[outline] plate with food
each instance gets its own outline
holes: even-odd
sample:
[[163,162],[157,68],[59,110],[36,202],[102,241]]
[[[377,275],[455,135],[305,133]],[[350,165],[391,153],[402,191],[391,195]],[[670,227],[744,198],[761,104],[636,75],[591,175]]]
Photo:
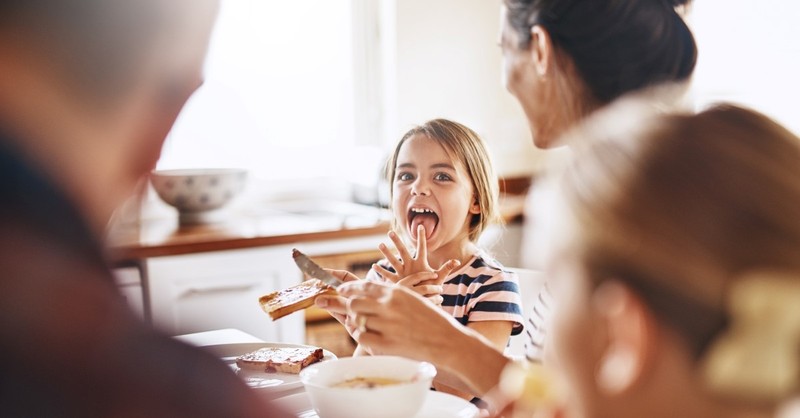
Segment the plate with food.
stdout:
[[240,343],[209,346],[203,347],[222,359],[239,376],[251,387],[258,390],[275,391],[289,390],[303,386],[298,374],[301,370],[309,365],[322,361],[328,361],[337,359],[335,354],[322,348],[308,345],[262,342],[264,343]]

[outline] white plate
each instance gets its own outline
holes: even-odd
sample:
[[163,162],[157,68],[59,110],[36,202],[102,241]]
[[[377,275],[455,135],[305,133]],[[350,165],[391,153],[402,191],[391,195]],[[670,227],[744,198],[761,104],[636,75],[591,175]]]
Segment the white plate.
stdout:
[[[413,418],[474,418],[478,417],[479,410],[475,405],[461,398],[441,392],[430,391],[421,409]],[[287,412],[292,413],[299,418],[319,418],[312,406],[307,394],[304,392],[278,398],[272,401],[279,407]]]
[[[261,342],[259,343],[242,343],[204,346],[203,348],[222,358],[224,362],[230,366],[236,374],[243,378],[248,385],[255,389],[271,391],[283,391],[302,387],[302,382],[297,374],[256,372],[248,370],[243,370],[238,367],[235,362],[236,357],[262,348],[271,347],[286,347],[297,348],[301,347],[312,348],[315,347],[305,345]],[[326,350],[322,350],[324,355],[321,361],[329,361],[337,358],[333,353]]]

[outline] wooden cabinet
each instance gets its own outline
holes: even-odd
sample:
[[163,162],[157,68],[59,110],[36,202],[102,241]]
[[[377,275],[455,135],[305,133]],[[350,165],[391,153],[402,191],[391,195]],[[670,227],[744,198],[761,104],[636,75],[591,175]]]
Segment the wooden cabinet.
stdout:
[[289,316],[273,322],[261,309],[257,299],[262,295],[296,284],[300,274],[291,259],[291,246],[271,246],[247,249],[208,252],[192,254],[149,258],[146,262],[149,283],[147,295],[150,303],[153,325],[172,334],[183,334],[225,328],[236,328],[268,341],[295,343],[304,343],[304,319],[298,315]]
[[355,346],[343,326],[324,310],[313,308],[272,321],[261,309],[257,299],[262,295],[300,283],[305,278],[291,258],[291,250],[296,247],[310,256],[323,267],[348,270],[362,277],[381,256],[376,247],[384,238],[382,234],[350,238],[236,249],[150,257],[143,260],[144,306],[149,307],[149,318],[154,326],[174,335],[228,328],[238,329],[270,342],[311,344],[323,347],[341,356],[351,355]]

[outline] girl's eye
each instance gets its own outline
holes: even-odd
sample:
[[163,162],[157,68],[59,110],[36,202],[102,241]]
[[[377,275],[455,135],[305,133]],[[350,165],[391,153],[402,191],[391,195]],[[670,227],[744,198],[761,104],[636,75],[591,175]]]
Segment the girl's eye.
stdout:
[[450,181],[453,179],[452,178],[449,174],[445,173],[438,173],[434,176],[434,180],[439,181]]
[[399,181],[406,181],[411,180],[414,178],[413,177],[410,173],[406,172],[402,172],[397,174],[396,179]]

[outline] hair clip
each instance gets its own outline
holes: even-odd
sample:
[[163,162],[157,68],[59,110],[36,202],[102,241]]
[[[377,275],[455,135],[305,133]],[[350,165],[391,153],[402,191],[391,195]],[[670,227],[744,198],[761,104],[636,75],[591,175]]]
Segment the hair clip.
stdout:
[[705,357],[703,372],[708,386],[719,393],[757,400],[778,400],[789,395],[797,388],[800,381],[800,274],[774,273],[760,271],[746,275],[732,284],[728,294],[727,307],[731,322],[727,330],[713,341]]

